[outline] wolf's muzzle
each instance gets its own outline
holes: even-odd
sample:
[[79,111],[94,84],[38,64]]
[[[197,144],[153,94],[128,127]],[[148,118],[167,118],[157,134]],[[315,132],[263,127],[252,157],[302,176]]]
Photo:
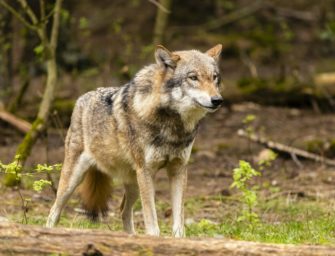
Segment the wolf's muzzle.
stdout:
[[211,102],[213,106],[214,107],[216,108],[220,106],[223,102],[223,98],[220,96],[215,96],[211,97]]

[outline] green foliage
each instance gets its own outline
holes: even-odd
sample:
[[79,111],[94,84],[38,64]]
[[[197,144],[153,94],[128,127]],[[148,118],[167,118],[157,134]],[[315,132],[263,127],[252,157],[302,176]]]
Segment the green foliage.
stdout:
[[[33,177],[35,175],[33,174],[44,173],[50,174],[54,171],[60,171],[63,165],[59,164],[50,165],[44,164],[38,164],[34,169],[35,172],[33,173],[26,172],[22,172],[23,168],[23,167],[20,162],[21,157],[20,155],[16,155],[14,161],[8,164],[4,164],[0,161],[0,173],[9,174],[13,175],[16,180],[20,180],[23,176],[29,177]],[[45,186],[53,184],[52,183],[52,182],[44,179],[40,179],[33,182],[33,189],[38,192],[42,190]]]
[[273,151],[269,149],[267,150],[267,154],[265,158],[260,160],[261,161],[258,161],[259,170],[263,170],[265,167],[269,167],[271,166],[273,161],[276,160],[276,159],[278,155]]
[[252,114],[248,114],[242,121],[243,125],[244,124],[246,132],[250,135],[254,133],[254,129],[252,125],[256,118],[256,116]]
[[0,172],[2,172],[6,174],[10,174],[15,175],[18,180],[21,176],[21,173],[20,173],[23,167],[22,166],[20,163],[20,155],[16,155],[14,161],[8,164],[3,164],[0,160]]
[[186,226],[186,230],[187,236],[215,236],[221,233],[223,231],[221,230],[220,229],[220,225],[217,224],[207,219],[201,219],[199,222]]
[[87,18],[85,17],[80,17],[79,22],[79,29],[83,29],[84,30],[88,28],[89,26],[89,22]]
[[42,191],[45,186],[53,184],[51,183],[52,182],[44,179],[39,179],[41,180],[34,181],[33,185],[33,189],[38,192]]
[[66,23],[67,22],[69,21],[71,16],[69,11],[63,8],[62,7],[60,14],[62,22]]
[[35,168],[36,172],[40,173],[44,172],[47,173],[51,173],[53,171],[60,171],[62,167],[62,164],[46,165],[48,164],[38,164]]
[[252,227],[259,222],[259,216],[254,211],[255,206],[258,204],[257,196],[256,192],[254,188],[249,186],[248,183],[253,177],[262,175],[261,173],[252,168],[250,164],[246,161],[240,160],[239,166],[233,170],[233,182],[230,186],[237,188],[242,194],[240,199],[243,204],[242,214],[238,218],[238,222],[248,221],[250,227]]
[[42,56],[44,50],[44,46],[41,44],[37,46],[34,48],[34,52],[37,56],[41,57],[39,56]]
[[249,124],[253,122],[256,118],[256,116],[252,114],[248,114],[243,120],[243,122],[242,120],[243,124]]
[[333,42],[335,41],[335,21],[330,21],[326,23],[324,29],[321,31],[319,36],[321,40]]

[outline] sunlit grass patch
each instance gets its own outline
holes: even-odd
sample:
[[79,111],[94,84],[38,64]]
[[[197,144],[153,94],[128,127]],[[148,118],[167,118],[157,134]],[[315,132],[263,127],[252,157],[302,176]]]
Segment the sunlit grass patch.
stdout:
[[248,223],[238,221],[230,211],[228,218],[223,211],[221,221],[215,222],[205,219],[201,220],[186,226],[187,237],[222,237],[243,240],[276,243],[303,244],[335,244],[335,214],[329,206],[322,202],[304,201],[295,201],[287,202],[287,198],[281,198],[267,202],[265,201],[260,203],[259,213],[266,209],[267,213],[260,214],[261,218],[260,222],[254,225],[248,225]]
[[[98,229],[116,231],[122,231],[122,223],[120,218],[108,217],[101,221],[97,221],[93,222],[84,215],[80,214],[70,215],[65,212],[62,215],[57,227],[71,228],[88,229]],[[47,220],[47,213],[45,216],[33,214],[35,215],[29,214],[27,217],[27,223],[24,224],[33,225],[44,226]],[[23,222],[22,217],[22,213],[10,216],[10,220],[18,223]]]

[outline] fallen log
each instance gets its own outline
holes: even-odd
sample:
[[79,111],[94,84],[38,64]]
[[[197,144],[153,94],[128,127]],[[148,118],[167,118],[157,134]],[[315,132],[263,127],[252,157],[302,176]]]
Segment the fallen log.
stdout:
[[123,233],[99,230],[77,229],[57,228],[51,229],[33,226],[8,223],[0,223],[0,255],[97,255],[200,255],[245,255],[260,256],[291,255],[328,256],[335,255],[335,247],[307,245],[293,246],[295,245],[269,244],[253,242],[238,241],[226,239],[203,238],[195,239],[187,239],[159,238],[147,236],[130,236]]
[[24,120],[19,118],[12,114],[4,110],[0,110],[0,119],[10,124],[16,128],[20,131],[24,133],[26,133],[30,130],[31,126],[32,125],[28,122]]
[[265,138],[252,133],[253,134],[250,134],[244,130],[239,128],[238,132],[237,132],[239,136],[244,137],[252,141],[260,144],[275,151],[285,153],[290,155],[294,157],[300,157],[322,163],[327,165],[334,166],[335,166],[335,160],[329,159],[313,153],[300,149],[283,144],[269,140]]

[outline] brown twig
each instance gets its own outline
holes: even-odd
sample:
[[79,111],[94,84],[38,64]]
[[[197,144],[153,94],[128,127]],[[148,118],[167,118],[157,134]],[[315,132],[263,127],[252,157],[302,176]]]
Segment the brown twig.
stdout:
[[4,0],[0,0],[0,5],[1,5],[11,13],[20,21],[28,28],[32,30],[37,30],[37,27],[29,22],[24,18],[11,6]]
[[274,150],[275,151],[284,153],[297,156],[308,159],[328,165],[333,166],[335,166],[335,160],[329,159],[321,156],[304,150],[289,146],[276,142],[267,139],[263,137],[252,134],[247,133],[245,130],[241,129],[239,130],[238,131],[238,135],[242,137],[244,137],[254,142],[258,143],[267,147]]
[[20,131],[24,133],[27,133],[31,128],[31,124],[28,122],[15,116],[12,114],[4,110],[0,110],[0,119],[10,124],[16,128]]
[[28,207],[28,201],[27,201],[24,199],[20,190],[20,188],[17,188],[17,190],[21,200],[21,205],[23,213],[23,219],[22,223],[27,224],[28,222],[26,213],[28,208],[27,205]]

